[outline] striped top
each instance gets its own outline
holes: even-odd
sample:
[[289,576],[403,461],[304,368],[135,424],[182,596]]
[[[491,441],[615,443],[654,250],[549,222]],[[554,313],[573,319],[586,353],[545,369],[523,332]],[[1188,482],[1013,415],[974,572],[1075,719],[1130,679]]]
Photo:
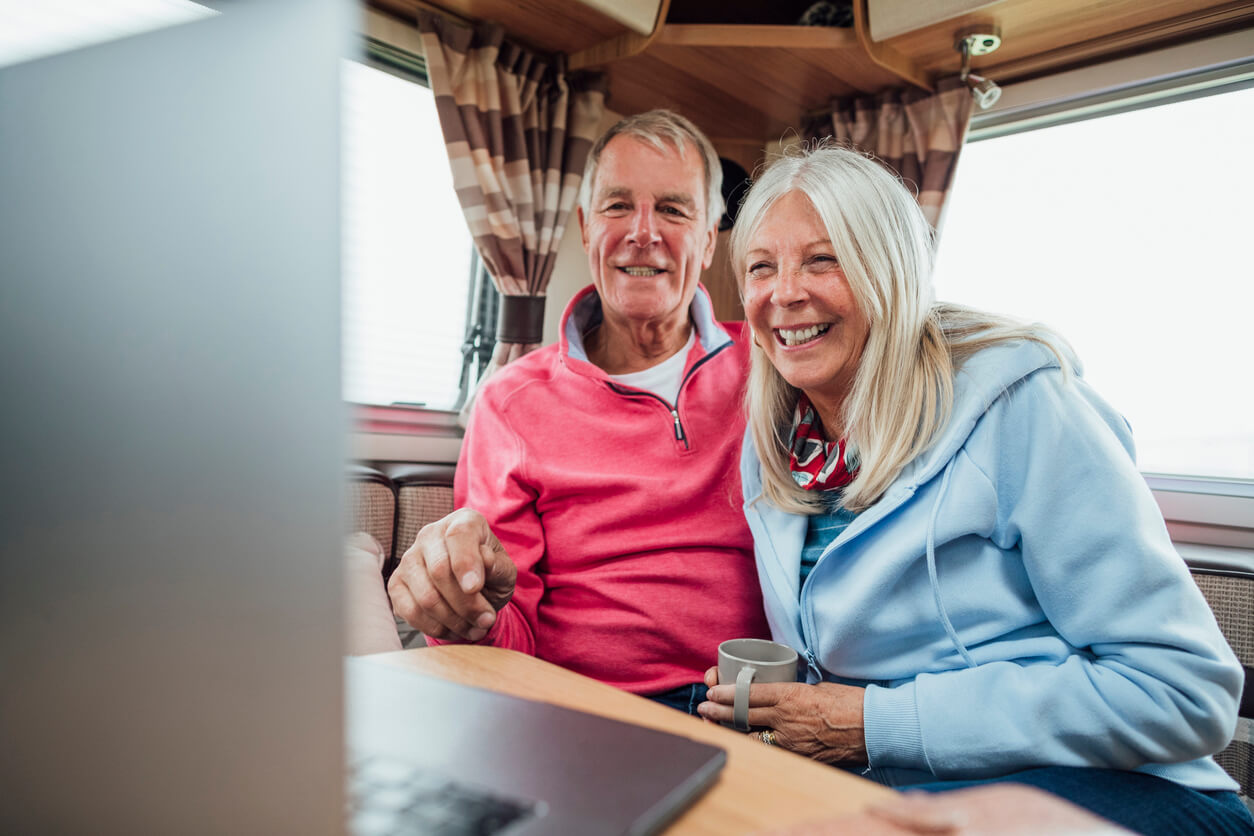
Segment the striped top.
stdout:
[[[826,547],[836,539],[857,516],[856,512],[849,511],[836,504],[826,512],[809,517],[807,531],[801,557],[800,575],[801,581],[799,588],[803,588],[809,574]],[[839,492],[833,492],[836,498],[839,499]]]

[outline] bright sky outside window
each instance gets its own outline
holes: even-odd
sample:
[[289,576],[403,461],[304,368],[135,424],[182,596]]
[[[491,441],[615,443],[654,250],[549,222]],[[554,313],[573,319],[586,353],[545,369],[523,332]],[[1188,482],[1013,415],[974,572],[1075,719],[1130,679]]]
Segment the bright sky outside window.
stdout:
[[1254,88],[972,143],[964,150],[940,242],[936,279],[937,297],[1047,323],[1064,333],[1080,355],[1086,379],[1131,421],[1142,472],[1254,480],[1254,374],[1250,370],[1250,318],[1254,305],[1254,260],[1249,256],[1254,227],[1254,168],[1248,161],[1254,142]]
[[343,62],[343,182],[343,390],[346,401],[369,404],[420,404],[437,409],[450,408],[457,400],[468,295],[472,242],[455,195],[431,92],[426,87],[354,62]]

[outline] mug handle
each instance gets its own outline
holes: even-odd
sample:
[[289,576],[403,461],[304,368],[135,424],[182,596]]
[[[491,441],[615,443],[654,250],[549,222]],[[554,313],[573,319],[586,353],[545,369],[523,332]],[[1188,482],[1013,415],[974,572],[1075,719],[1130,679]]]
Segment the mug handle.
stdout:
[[733,710],[734,727],[739,731],[746,732],[751,728],[748,723],[749,695],[749,688],[757,669],[747,665],[738,671]]

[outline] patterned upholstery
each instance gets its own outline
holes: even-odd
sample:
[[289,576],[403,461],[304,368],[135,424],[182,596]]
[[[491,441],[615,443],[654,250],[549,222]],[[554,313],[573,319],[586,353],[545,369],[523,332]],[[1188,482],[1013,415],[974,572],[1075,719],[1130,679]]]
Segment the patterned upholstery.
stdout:
[[1251,805],[1254,798],[1254,680],[1254,631],[1254,567],[1234,566],[1219,566],[1210,561],[1203,563],[1189,561],[1194,579],[1213,610],[1221,629],[1246,671],[1246,681],[1236,733],[1228,747],[1215,756],[1216,760],[1241,786],[1241,794],[1246,804]]
[[388,471],[397,488],[398,510],[395,562],[399,562],[399,558],[413,544],[420,529],[424,526],[445,516],[453,510],[453,485],[454,467],[450,465],[410,465],[389,466]]
[[366,531],[382,546],[385,556],[392,556],[396,518],[396,497],[392,481],[380,471],[361,465],[349,465],[348,482],[345,493],[347,521],[345,527],[346,532]]
[[[376,467],[354,464],[349,467],[346,495],[346,532],[366,531],[380,543],[387,558],[383,571],[384,579],[388,578],[423,526],[441,518],[453,510],[453,480],[455,468],[451,465],[382,464]],[[422,635],[398,618],[396,626],[404,648],[423,646],[426,642]]]
[[[455,469],[452,465],[426,465],[407,464],[386,466],[385,469],[396,487],[398,515],[393,559],[384,572],[388,577],[404,553],[414,542],[420,528],[445,516],[453,510],[453,481]],[[397,627],[404,649],[421,646],[426,642],[422,635],[398,618]]]

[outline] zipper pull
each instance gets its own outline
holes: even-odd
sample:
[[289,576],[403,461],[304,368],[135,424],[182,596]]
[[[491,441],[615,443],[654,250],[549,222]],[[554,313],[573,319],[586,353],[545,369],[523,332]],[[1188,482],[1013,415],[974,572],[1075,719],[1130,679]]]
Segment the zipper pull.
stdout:
[[680,418],[676,409],[670,410],[674,420],[674,427],[675,437],[677,441],[685,441],[685,438]]
[[811,650],[808,647],[803,653],[807,666],[807,679],[811,684],[824,681],[824,676],[816,658]]

